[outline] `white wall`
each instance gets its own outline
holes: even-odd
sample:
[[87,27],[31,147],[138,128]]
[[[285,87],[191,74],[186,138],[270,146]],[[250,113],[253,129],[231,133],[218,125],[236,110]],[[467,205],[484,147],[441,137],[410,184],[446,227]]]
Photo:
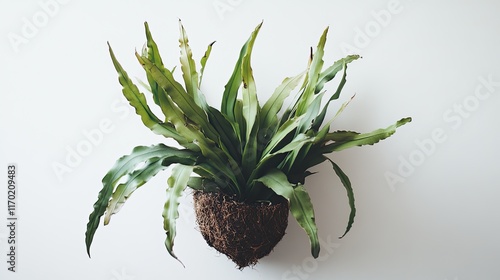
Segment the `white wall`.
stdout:
[[[101,280],[190,279],[380,279],[435,280],[500,279],[500,208],[498,131],[500,98],[499,7],[497,1],[421,1],[399,0],[355,1],[247,1],[243,0],[177,1],[10,1],[2,0],[0,11],[1,94],[0,109],[0,174],[4,174],[0,199],[0,260],[4,260],[8,251],[6,172],[8,163],[17,163],[18,196],[17,273],[8,272],[5,260],[0,266],[0,279],[92,279]],[[355,190],[358,211],[353,229],[343,240],[336,239],[344,231],[349,210],[343,187],[328,165],[317,167],[321,173],[308,180],[307,187],[315,204],[320,238],[330,245],[323,246],[320,260],[311,261],[307,236],[292,220],[284,238],[271,255],[263,259],[257,266],[240,271],[230,261],[207,246],[196,228],[192,214],[190,196],[183,201],[175,249],[186,268],[170,258],[163,245],[164,235],[161,216],[167,171],[136,192],[108,227],[99,227],[95,237],[91,260],[85,254],[84,233],[88,217],[101,186],[100,179],[119,156],[129,153],[134,146],[152,144],[164,141],[144,128],[135,114],[125,106],[107,50],[106,41],[111,43],[118,57],[131,76],[143,78],[143,72],[133,56],[134,49],[140,50],[144,42],[143,22],[148,21],[169,68],[178,64],[178,18],[183,19],[196,59],[201,57],[208,43],[217,40],[206,70],[204,90],[210,103],[217,106],[240,47],[257,24],[265,20],[255,47],[253,63],[260,99],[265,100],[284,77],[296,74],[305,67],[310,46],[315,46],[323,29],[330,25],[325,61],[331,63],[344,55],[348,45],[365,58],[351,64],[343,101],[356,93],[356,97],[338,120],[335,128],[365,131],[387,126],[401,117],[412,116],[414,121],[401,129],[391,138],[372,147],[356,148],[331,155],[350,177]],[[70,152],[87,141],[85,134],[100,128],[105,125],[103,136],[79,162],[68,163]],[[59,162],[71,170],[58,176],[52,167]]]

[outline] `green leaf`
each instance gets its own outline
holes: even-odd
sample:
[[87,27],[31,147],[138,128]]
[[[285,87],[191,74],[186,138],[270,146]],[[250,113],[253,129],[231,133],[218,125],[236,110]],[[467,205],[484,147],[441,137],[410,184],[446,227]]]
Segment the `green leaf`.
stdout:
[[[333,122],[343,111],[353,99],[355,96],[354,94],[348,101],[344,102],[341,106],[337,111],[333,118],[328,121],[318,133],[319,134],[324,136],[322,137],[317,137],[317,141],[315,142],[319,142],[323,141],[327,134],[330,128],[330,126]],[[315,121],[312,126],[311,128],[315,130],[318,129],[321,124],[323,120],[320,118],[324,118],[325,114],[324,116],[323,112],[318,116],[317,122]],[[324,113],[326,113],[325,109]]]
[[215,143],[209,139],[201,132],[201,128],[186,115],[173,101],[167,93],[163,92],[159,96],[159,103],[166,120],[167,121],[172,124],[179,133],[184,136],[186,140],[191,142],[196,141]]
[[294,77],[290,77],[285,79],[282,83],[274,92],[272,96],[268,99],[264,105],[261,110],[261,117],[260,119],[261,123],[260,127],[264,130],[271,128],[270,131],[274,131],[274,127],[278,127],[278,113],[281,109],[283,105],[284,100],[288,97],[291,91],[296,88],[299,83],[303,78],[306,72],[302,72],[302,73]]
[[[242,114],[245,121],[245,143],[242,158],[242,173],[247,176],[253,171],[257,162],[258,144],[257,138],[259,130],[259,103],[257,98],[256,87],[251,66],[251,55],[255,40],[262,25],[262,21],[252,33],[247,46],[245,54],[242,59],[241,72],[243,85],[242,92]],[[246,186],[242,186],[243,189]]]
[[337,175],[340,179],[347,192],[348,199],[350,208],[350,212],[348,224],[344,233],[340,238],[344,237],[349,231],[351,228],[354,222],[354,220],[356,213],[354,194],[350,181],[346,174],[342,171],[338,165],[328,158],[327,159],[331,163],[333,168]]
[[174,153],[170,154],[166,157],[154,157],[147,160],[142,167],[128,174],[128,177],[125,183],[119,184],[112,196],[105,213],[104,220],[104,225],[108,225],[112,214],[118,213],[132,193],[147,182],[159,172],[165,169],[170,165],[176,163],[187,165],[192,165],[197,162],[198,156],[194,154],[191,155],[187,152],[183,152],[176,155]]
[[[247,178],[252,172],[255,168],[257,163],[258,157],[259,146],[257,135],[259,131],[258,123],[255,123],[250,134],[248,135],[247,140],[245,144],[242,156],[242,162],[241,166],[243,175]],[[243,188],[246,186],[242,186]]]
[[179,199],[186,188],[188,184],[188,181],[193,171],[193,166],[177,165],[172,169],[171,177],[169,177],[168,182],[169,187],[167,190],[167,200],[164,206],[164,210],[162,215],[164,220],[164,228],[167,236],[165,241],[165,245],[168,251],[171,256],[178,260],[176,256],[173,251],[174,241],[176,234],[176,220],[179,216],[178,209],[179,203]]
[[[136,168],[136,166],[153,158],[161,158],[163,166],[168,166],[171,162],[167,161],[173,157],[177,159],[184,158],[192,158],[196,156],[193,152],[186,150],[181,150],[163,145],[163,144],[152,146],[139,146],[133,149],[132,153],[130,155],[126,155],[120,158],[102,179],[103,187],[99,193],[98,198],[94,205],[94,209],[89,217],[89,221],[87,225],[86,238],[87,253],[90,255],[90,248],[95,232],[99,225],[100,219],[106,210],[108,204],[116,185],[124,175],[138,175],[133,173]],[[134,180],[134,176],[129,176],[129,180]]]
[[196,68],[196,64],[192,57],[192,51],[189,45],[188,37],[180,19],[179,21],[180,37],[179,41],[180,45],[179,46],[181,51],[180,60],[181,64],[181,68],[186,89],[187,93],[193,98],[197,105],[203,108],[208,108],[204,97],[199,90],[199,79],[198,74]]
[[218,141],[216,133],[208,121],[207,116],[202,108],[197,105],[193,97],[186,93],[182,85],[177,82],[172,75],[172,73],[167,69],[154,64],[148,59],[146,57],[142,57],[136,53],[137,58],[147,73],[151,74],[154,79],[163,90],[182,111],[187,116],[202,129],[205,134],[213,141]]
[[237,131],[236,124],[227,119],[228,118],[215,108],[208,106],[207,112],[210,122],[218,133],[219,135],[220,143],[223,149],[226,151],[227,155],[232,157],[236,161],[241,160],[241,143]]
[[313,143],[308,147],[306,146],[305,148],[309,148],[307,154],[303,155],[299,154],[299,155],[294,163],[288,174],[291,174],[289,179],[293,182],[303,182],[304,177],[301,176],[308,172],[306,171],[316,165],[320,164],[326,160],[326,158],[320,150],[321,147],[318,147],[318,145]]
[[[347,68],[347,64],[345,63],[341,65],[342,66],[344,70],[342,78],[337,88],[336,92],[332,95],[323,108],[321,112],[317,117],[314,122],[311,129],[318,130],[321,125],[323,122],[327,112],[329,106],[331,102],[332,101],[338,99],[343,88],[346,82]],[[340,114],[345,106],[347,106],[346,102],[337,113],[334,118]],[[334,76],[336,73],[335,71],[333,75],[333,73],[330,73]],[[335,63],[334,63],[333,67],[337,64]],[[323,86],[322,84],[320,88],[324,87]],[[329,122],[332,123],[333,119]],[[326,81],[322,82],[325,83]],[[334,69],[337,70],[337,68]],[[315,88],[318,89],[318,87]]]
[[307,132],[311,128],[320,109],[321,103],[325,92],[321,92],[321,93],[315,95],[314,99],[312,101],[309,106],[307,111],[302,114],[302,119],[300,123],[296,132],[296,134],[303,133]]
[[323,33],[318,44],[311,63],[308,74],[308,78],[307,83],[305,89],[298,102],[297,106],[296,115],[300,116],[308,111],[309,106],[314,99],[316,85],[320,75],[323,64],[324,63],[322,59],[324,54],[324,47],[326,43],[326,39],[328,31],[328,28],[326,28]]
[[245,120],[243,116],[243,106],[242,101],[238,99],[235,104],[234,109],[235,121],[235,125],[236,131],[241,143],[244,142],[246,128],[246,124]]
[[308,62],[307,67],[305,71],[305,77],[301,86],[298,92],[294,98],[294,102],[291,102],[289,106],[284,112],[280,120],[280,125],[281,125],[289,119],[294,117],[296,114],[297,108],[302,101],[304,94],[309,82],[309,73],[311,70],[311,66],[313,59],[313,51],[311,46],[310,51],[310,53]]
[[345,71],[345,65],[346,65],[351,62],[360,58],[360,56],[358,55],[348,55],[346,57],[334,62],[334,64],[321,73],[315,88],[315,93],[317,93],[321,91],[326,83],[333,79],[339,71],[341,71],[343,67]]
[[[289,160],[293,163],[294,161],[293,157],[296,156],[295,151],[299,151],[302,147],[308,143],[311,143],[314,139],[314,137],[310,137],[304,134],[299,134],[291,141],[283,147],[276,151],[268,154],[261,159],[254,171],[260,171],[261,169],[266,167],[266,163],[275,156],[285,153],[291,152],[292,157],[293,158]],[[253,176],[258,173],[253,173],[249,180],[253,180]],[[286,162],[286,157],[282,164]],[[280,169],[283,170],[281,167],[280,165]]]
[[127,179],[126,183],[119,184],[112,196],[105,213],[104,220],[104,225],[110,224],[109,223],[111,215],[118,213],[132,193],[144,184],[150,179],[154,176],[160,171],[166,169],[167,167],[162,165],[162,159],[158,157],[154,157],[147,160],[145,163],[144,167],[141,168],[132,172]]
[[[143,56],[147,56],[150,61],[159,66],[163,66],[163,62],[160,55],[158,47],[151,34],[148,23],[146,21],[144,24],[147,41],[146,46],[147,46],[146,50],[146,54],[143,54]],[[159,105],[158,96],[158,92],[162,90],[150,74],[147,74],[147,79],[150,85],[152,94],[153,94],[153,99],[155,103]]]
[[262,25],[261,22],[256,28],[252,34],[245,54],[242,60],[242,71],[241,69],[243,86],[242,92],[243,110],[243,116],[246,121],[246,138],[244,139],[250,140],[250,135],[257,118],[259,107],[259,103],[257,97],[256,91],[256,87],[251,66],[251,55],[253,48],[255,40]]
[[283,124],[277,131],[273,136],[268,144],[264,150],[262,154],[263,157],[272,152],[283,140],[287,135],[295,129],[296,129],[300,122],[302,118],[300,117],[295,117],[291,119],[290,119]]
[[242,59],[245,54],[248,42],[246,42],[242,48],[238,59],[235,66],[232,74],[230,78],[226,84],[221,103],[221,112],[226,115],[229,119],[234,121],[236,120],[235,109],[238,92],[242,82],[241,69]]
[[190,177],[187,184],[191,189],[206,192],[221,192],[219,185],[214,182],[214,181],[204,177],[197,177],[193,176],[191,177]]
[[215,42],[215,41],[210,44],[209,44],[205,53],[200,62],[201,63],[201,67],[199,81],[198,87],[200,88],[201,86],[202,81],[205,67],[208,59],[211,53],[212,48]]
[[[267,155],[260,160],[250,178],[250,180],[257,176],[260,172],[264,173],[268,167],[276,163],[278,168],[290,176],[294,176],[290,172],[292,165],[296,162],[296,158],[300,155],[300,151],[305,148],[314,140],[314,137],[311,137],[305,134],[299,134],[291,141],[286,145],[278,150],[272,153]],[[282,157],[284,159],[278,158],[276,161],[275,158],[286,153],[286,156]],[[302,165],[302,162],[297,162],[297,164]]]
[[195,145],[203,152],[204,148],[209,147],[212,149],[212,147],[215,147],[215,143],[211,140],[206,138],[206,136],[201,132],[199,127],[194,123],[176,106],[168,95],[163,92],[159,96],[159,103],[162,111],[165,116],[166,120],[170,123],[174,125],[175,129],[184,137],[186,141]]
[[179,132],[184,135],[187,141],[195,142],[201,151],[204,157],[213,162],[215,166],[217,166],[219,172],[221,172],[237,186],[239,182],[244,182],[243,178],[236,178],[243,176],[240,174],[235,175],[232,169],[228,167],[228,164],[236,165],[235,160],[231,157],[223,152],[211,139],[206,138],[197,125],[193,123],[181,112],[179,108],[174,105],[168,95],[160,95],[159,98],[162,110],[169,121],[171,121]]
[[323,155],[320,150],[321,146],[317,144],[321,142],[325,136],[328,132],[329,127],[325,126],[321,131],[317,132],[310,130],[305,134],[312,138],[312,142],[304,144],[304,145],[301,149],[296,151],[292,151],[283,161],[279,166],[279,168],[288,174],[291,181],[293,183],[299,182],[304,183],[306,177],[312,174],[311,172],[307,171],[310,168],[325,161],[327,159]]
[[301,184],[295,185],[290,184],[285,174],[278,169],[272,170],[262,177],[256,180],[271,189],[277,194],[287,199],[290,204],[290,211],[301,227],[305,230],[309,237],[311,246],[311,253],[314,258],[318,258],[320,247],[315,220],[313,205],[309,195],[305,189]]
[[174,139],[182,145],[186,143],[185,139],[177,132],[173,126],[167,123],[164,123],[154,115],[147,104],[145,96],[138,89],[129,77],[127,73],[118,62],[113,52],[111,47],[108,42],[110,55],[114,66],[119,75],[119,81],[123,88],[122,91],[124,95],[129,102],[131,106],[135,108],[136,113],[140,116],[144,125],[156,133]]
[[372,145],[380,141],[389,137],[394,134],[397,128],[409,122],[411,122],[411,118],[407,117],[409,118],[404,118],[398,121],[394,124],[384,129],[378,129],[373,131],[369,133],[364,133],[360,134],[355,132],[346,132],[344,131],[328,133],[325,138],[325,142],[333,140],[335,142],[325,145],[322,149],[323,153],[327,153],[335,151],[339,151],[356,146],[368,145]]
[[[201,93],[197,92],[198,103],[203,107],[200,107],[192,101],[195,100],[184,92],[182,87],[173,78],[172,73],[163,67],[154,65],[144,57],[137,57],[146,68],[146,72],[151,73],[155,80],[159,79],[158,84],[164,89],[159,96],[161,108],[164,114],[171,123],[173,123],[176,129],[180,134],[185,136],[187,142],[197,141],[199,147],[203,150],[204,155],[208,153],[213,154],[214,143],[224,145],[220,141],[220,134],[207,117],[216,118],[213,111],[206,103],[204,97]],[[174,89],[171,85],[177,85],[180,91]]]
[[[194,190],[202,190],[203,188],[203,182],[204,178],[196,176],[191,176],[188,181],[187,184],[187,186]],[[194,168],[193,171],[194,173]]]
[[[215,183],[216,187],[212,188],[216,188],[222,192],[229,195],[240,195],[237,185],[233,180],[228,177],[220,170],[220,166],[215,165],[211,162],[202,162],[202,163],[195,165],[194,172],[199,175],[203,178]],[[205,185],[204,188],[205,191]]]
[[[234,69],[230,78],[225,86],[221,104],[221,112],[227,116],[230,121],[236,121],[235,108],[239,89],[243,81],[242,72],[242,67],[243,59],[247,52],[248,46],[254,43],[251,41],[255,40],[254,31],[250,37],[242,47],[240,51],[239,57],[235,65]],[[261,22],[255,30],[259,29],[262,24]]]
[[307,136],[306,134],[302,133],[296,136],[293,140],[282,148],[277,151],[272,153],[271,155],[279,154],[280,153],[284,153],[297,150],[300,150],[302,146],[313,141],[314,137]]
[[289,174],[295,164],[301,165],[303,164],[302,160],[308,153],[312,143],[316,138],[313,134],[312,131],[308,131],[308,133],[302,133],[296,136],[292,142],[286,146],[288,146],[294,142],[297,142],[298,145],[292,149],[290,151],[285,158],[278,167],[281,170],[288,174]]

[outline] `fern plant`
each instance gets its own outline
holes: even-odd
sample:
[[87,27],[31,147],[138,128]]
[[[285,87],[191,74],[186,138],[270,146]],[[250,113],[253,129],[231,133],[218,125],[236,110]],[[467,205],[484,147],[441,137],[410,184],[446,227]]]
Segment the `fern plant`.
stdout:
[[[410,122],[412,118],[404,118],[385,128],[366,133],[350,131],[330,131],[333,120],[343,111],[348,102],[342,104],[332,119],[324,121],[331,103],[338,99],[346,82],[347,65],[358,59],[359,55],[349,55],[324,68],[323,57],[328,28],[324,30],[315,51],[310,53],[307,69],[298,75],[284,79],[265,103],[259,103],[251,64],[252,49],[262,23],[257,26],[241,49],[233,71],[223,91],[220,110],[209,105],[200,89],[203,75],[213,44],[209,45],[200,63],[201,67],[199,71],[192,55],[185,29],[180,21],[180,60],[183,85],[174,78],[173,71],[165,67],[158,48],[145,22],[145,30],[147,42],[142,53],[134,53],[145,71],[150,92],[155,106],[159,106],[164,116],[156,116],[151,109],[146,97],[129,77],[117,60],[109,44],[109,52],[125,97],[140,117],[144,125],[155,133],[175,140],[182,148],[162,144],[135,147],[130,154],[121,157],[102,179],[103,186],[89,218],[86,234],[87,253],[90,257],[90,246],[103,215],[105,225],[109,223],[111,216],[117,213],[132,193],[158,173],[171,165],[175,165],[168,180],[167,196],[163,214],[166,237],[165,244],[170,255],[177,259],[173,251],[178,214],[179,198],[188,187],[198,191],[224,193],[238,201],[248,203],[272,201],[273,197],[280,196],[288,200],[290,212],[309,237],[312,256],[318,257],[320,247],[312,202],[304,186],[306,177],[312,174],[308,169],[325,161],[330,163],[346,190],[350,208],[348,223],[343,236],[351,229],[356,211],[352,186],[347,176],[327,154],[356,146],[371,145],[392,135],[398,127]],[[339,83],[333,93],[326,97],[325,85],[337,76],[341,75]],[[286,107],[285,100],[293,93],[297,95]]]

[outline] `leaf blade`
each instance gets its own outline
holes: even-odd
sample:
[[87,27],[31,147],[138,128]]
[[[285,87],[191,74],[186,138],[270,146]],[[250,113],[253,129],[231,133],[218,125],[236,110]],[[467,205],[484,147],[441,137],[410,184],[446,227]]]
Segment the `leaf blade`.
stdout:
[[107,208],[114,189],[118,181],[127,174],[134,171],[135,167],[139,164],[151,158],[158,157],[167,157],[174,154],[180,158],[182,158],[189,154],[192,155],[192,152],[185,150],[179,150],[175,148],[169,147],[162,144],[151,146],[137,146],[130,154],[123,156],[117,160],[113,166],[107,173],[102,180],[103,187],[99,193],[97,201],[93,205],[94,210],[92,212],[89,216],[89,220],[87,224],[87,229],[85,233],[85,238],[87,253],[90,257],[90,248],[96,231],[99,225],[100,220]]
[[108,42],[109,51],[113,64],[119,76],[119,82],[122,86],[122,92],[123,94],[129,102],[131,106],[135,108],[136,114],[140,116],[144,125],[156,133],[174,139],[180,143],[181,145],[185,143],[183,138],[171,125],[164,123],[156,117],[147,104],[145,96],[138,89],[129,77],[127,73],[119,63],[109,43]]
[[358,55],[349,55],[339,60],[334,62],[333,64],[320,74],[318,81],[315,88],[315,92],[317,93],[321,91],[326,83],[332,80],[341,69],[346,67],[343,66],[346,65],[350,63],[355,60],[359,59],[361,57]]
[[296,115],[301,115],[307,112],[307,109],[314,98],[316,85],[319,78],[324,61],[323,62],[324,48],[326,43],[326,39],[329,28],[326,28],[321,36],[317,46],[309,69],[307,82],[303,93],[298,101],[297,106]]
[[332,159],[327,158],[328,162],[329,160],[335,172],[340,179],[343,185],[346,190],[348,198],[350,209],[348,224],[345,231],[341,237],[339,238],[343,238],[350,230],[354,222],[354,220],[356,213],[354,194],[352,186],[350,181],[347,175],[342,171],[338,165],[331,160]]
[[290,204],[290,211],[299,224],[306,232],[309,237],[311,246],[311,254],[316,259],[319,255],[320,247],[315,220],[313,205],[312,205],[310,197],[304,187],[300,184],[294,186],[288,182],[286,175],[278,169],[274,169],[262,177],[255,180],[262,183],[266,186],[271,189],[277,194],[287,199]]
[[165,245],[170,255],[174,258],[180,262],[180,261],[177,257],[173,251],[174,241],[176,234],[176,220],[179,216],[178,208],[179,204],[179,199],[186,188],[190,177],[193,171],[193,166],[180,165],[176,165],[172,171],[171,177],[169,177],[168,182],[169,187],[167,190],[167,200],[164,206],[164,210],[162,214],[164,221],[164,229],[167,236],[165,240]]
[[201,65],[200,74],[198,87],[200,88],[202,83],[203,76],[206,64],[211,53],[213,45],[215,44],[215,41],[213,41],[213,42],[209,44],[206,51],[205,52],[204,56],[201,58],[200,63]]
[[192,96],[196,104],[202,108],[206,109],[207,105],[204,97],[201,93],[199,89],[199,75],[196,69],[196,64],[192,56],[192,51],[189,45],[189,40],[185,29],[182,23],[179,19],[180,39],[179,37],[180,57],[181,69],[183,78],[185,85],[186,91],[188,95]]
[[125,183],[119,184],[111,197],[111,199],[108,204],[104,217],[104,225],[109,224],[111,216],[119,212],[125,203],[132,193],[144,184],[151,178],[157,174],[160,171],[167,167],[161,164],[161,158],[151,158],[145,162],[145,168],[133,171],[130,175],[132,177]]
[[253,72],[251,66],[251,55],[256,38],[261,27],[263,23],[260,23],[255,29],[252,33],[249,41],[248,46],[242,60],[242,68],[241,72],[243,85],[242,91],[243,111],[243,116],[246,121],[246,140],[250,139],[251,132],[256,121],[258,113],[259,107],[259,103],[257,98],[255,81],[253,76]]
[[195,123],[200,126],[204,133],[213,141],[217,142],[217,136],[208,120],[208,118],[204,110],[196,104],[195,99],[186,92],[182,85],[177,82],[170,71],[163,67],[154,64],[147,58],[136,53],[137,58],[147,73],[150,73],[157,83],[172,100],[184,113],[187,116]]
[[[153,38],[151,33],[147,22],[144,23],[145,28],[146,40],[147,38],[146,47],[146,54],[143,54],[144,56],[147,55],[148,59],[157,65],[163,66],[163,62],[157,45]],[[153,99],[156,104],[159,105],[158,96],[158,92],[162,90],[150,74],[146,72],[147,79],[150,85],[151,91],[153,95]]]
[[[342,140],[336,139],[339,141],[325,145],[322,149],[323,153],[327,153],[335,151],[339,151],[356,146],[368,145],[372,145],[376,143],[389,137],[395,133],[397,128],[407,123],[411,122],[412,118],[409,117],[401,119],[394,124],[386,128],[378,129],[368,133],[354,133],[352,132],[348,134],[342,131]],[[336,134],[340,132],[333,132],[327,134],[324,140],[327,141],[334,140],[336,135]]]
[[[306,73],[305,71],[294,77],[285,78],[278,88],[277,87],[272,96],[268,99],[264,105],[261,110],[261,116],[260,120],[262,129],[268,129],[269,127],[278,126],[278,119],[277,115],[283,106],[284,100],[288,97],[292,90],[296,88],[300,81],[303,79]],[[272,131],[275,129],[269,129]]]

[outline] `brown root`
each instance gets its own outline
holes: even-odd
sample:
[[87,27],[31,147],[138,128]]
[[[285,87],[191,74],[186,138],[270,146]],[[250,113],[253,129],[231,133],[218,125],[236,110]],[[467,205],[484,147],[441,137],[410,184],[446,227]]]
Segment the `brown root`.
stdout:
[[236,201],[224,194],[218,193],[205,193],[197,190],[193,195],[196,216],[200,231],[209,246],[214,248],[225,255],[238,265],[240,269],[250,265],[255,265],[260,258],[268,255],[285,234],[285,230],[288,224],[288,217],[289,207],[288,202],[284,199],[280,199],[279,202],[268,205],[267,203],[259,203],[249,204]]

